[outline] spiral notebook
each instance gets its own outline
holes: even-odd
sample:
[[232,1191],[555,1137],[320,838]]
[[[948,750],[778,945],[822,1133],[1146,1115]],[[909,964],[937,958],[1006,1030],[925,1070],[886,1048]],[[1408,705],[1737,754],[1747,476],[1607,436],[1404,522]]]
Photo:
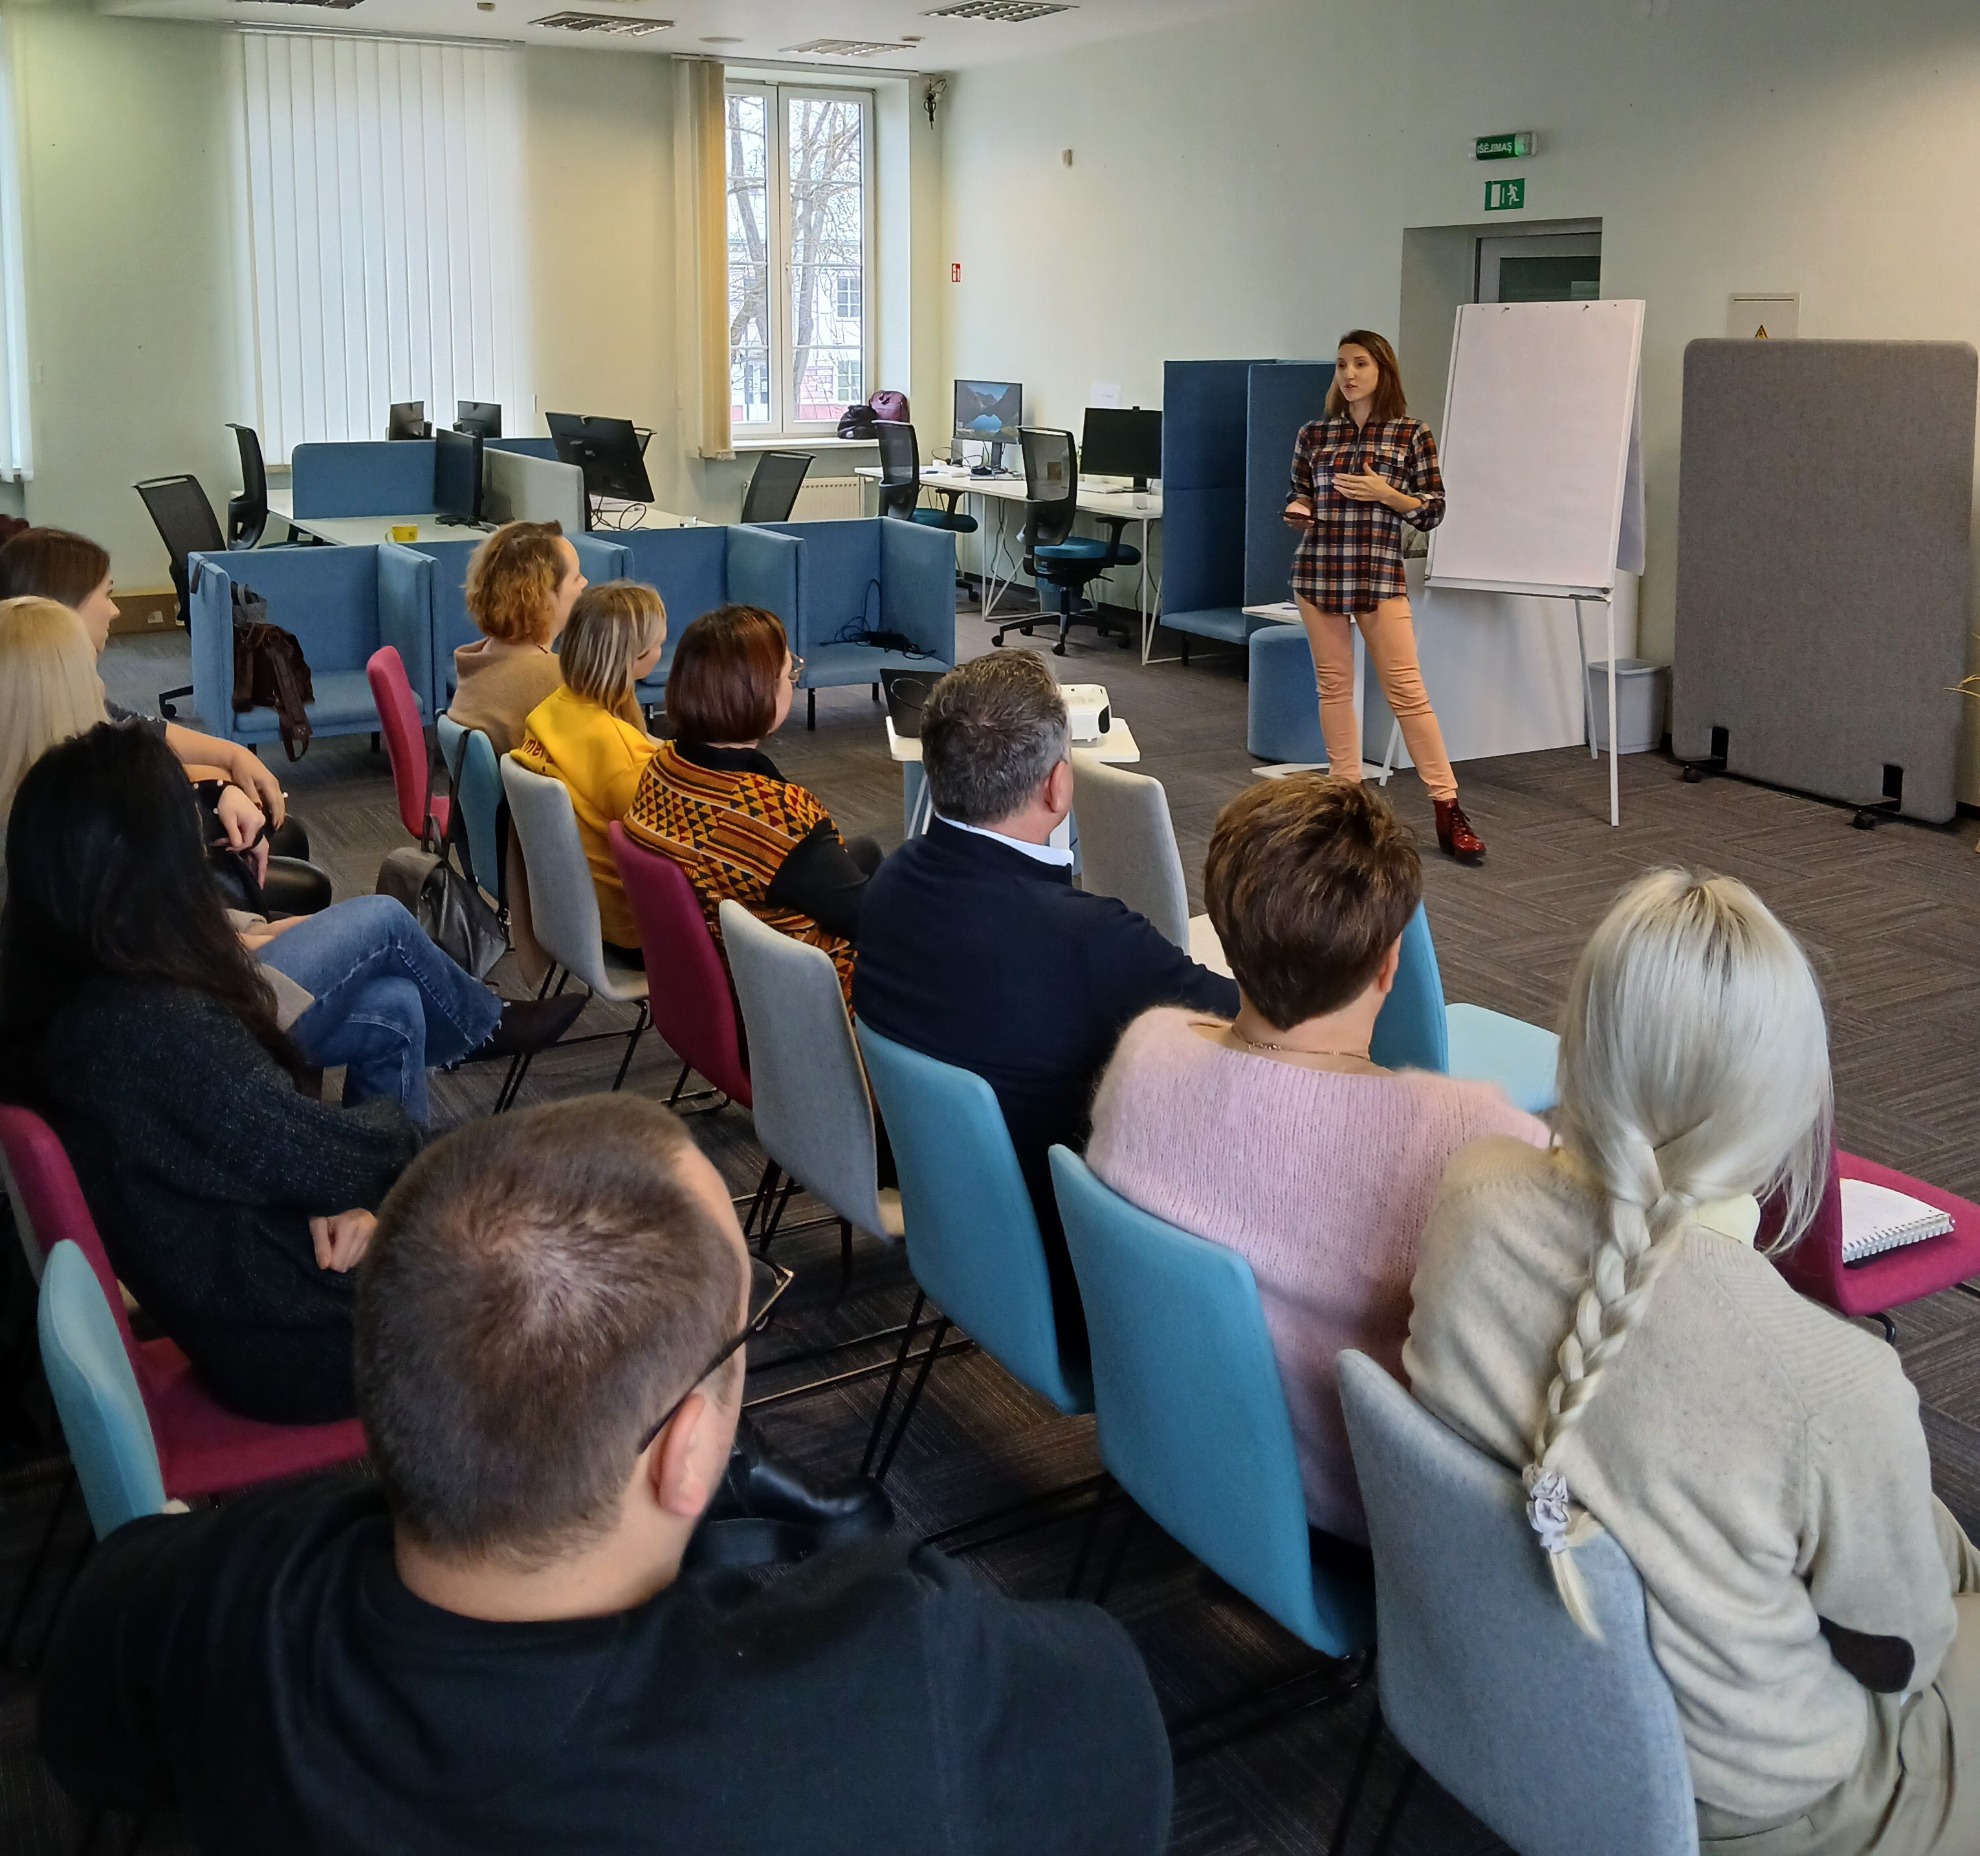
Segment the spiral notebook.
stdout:
[[1908,1195],[1863,1179],[1845,1178],[1840,1182],[1843,1226],[1842,1258],[1846,1267],[1929,1238],[1950,1233],[1954,1227],[1949,1214]]

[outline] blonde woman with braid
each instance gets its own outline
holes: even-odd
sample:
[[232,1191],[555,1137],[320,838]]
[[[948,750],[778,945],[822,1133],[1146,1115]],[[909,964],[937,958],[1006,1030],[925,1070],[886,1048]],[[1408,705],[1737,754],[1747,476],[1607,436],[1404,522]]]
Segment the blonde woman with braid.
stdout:
[[1632,884],[1588,943],[1572,980],[1560,1064],[1559,1147],[1549,1155],[1504,1138],[1475,1144],[1452,1162],[1423,1238],[1404,1366],[1417,1398],[1457,1430],[1524,1474],[1533,1532],[1570,1614],[1595,1635],[1573,1549],[1599,1526],[1613,1534],[1643,1578],[1651,1645],[1674,1692],[1689,1757],[1703,1851],[1735,1856],[1974,1856],[1980,1842],[1980,1558],[1934,1495],[1916,1396],[1891,1347],[1794,1292],[1755,1244],[1761,1195],[1782,1191],[1790,1239],[1806,1227],[1825,1175],[1830,1115],[1826,1029],[1816,983],[1798,943],[1744,885],[1666,870]]

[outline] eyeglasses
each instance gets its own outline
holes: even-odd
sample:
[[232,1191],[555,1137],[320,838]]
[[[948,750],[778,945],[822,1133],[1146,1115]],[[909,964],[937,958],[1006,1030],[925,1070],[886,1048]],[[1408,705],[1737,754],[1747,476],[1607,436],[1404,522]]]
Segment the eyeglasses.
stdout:
[[794,1272],[763,1257],[751,1255],[747,1324],[702,1367],[679,1397],[643,1435],[636,1452],[642,1454],[675,1417],[692,1394],[736,1352],[769,1327],[776,1305],[794,1279]]
[[787,680],[794,686],[799,683],[804,672],[807,661],[801,656],[792,654],[790,658],[790,666],[785,675]]

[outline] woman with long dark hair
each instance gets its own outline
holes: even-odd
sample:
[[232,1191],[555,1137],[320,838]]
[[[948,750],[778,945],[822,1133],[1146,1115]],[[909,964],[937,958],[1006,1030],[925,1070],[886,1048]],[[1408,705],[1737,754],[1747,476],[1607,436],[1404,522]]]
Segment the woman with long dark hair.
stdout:
[[148,732],[103,723],[48,750],[20,782],[6,827],[7,891],[0,936],[0,1087],[50,1118],[68,1150],[118,1276],[234,1410],[272,1422],[324,1422],[352,1415],[350,1271],[369,1241],[373,1209],[418,1147],[418,1132],[398,1100],[375,1099],[347,1109],[313,1101],[296,1088],[301,1061],[278,1023],[268,982],[230,924],[205,864],[194,795],[164,741]]
[[1352,628],[1357,625],[1416,769],[1433,802],[1438,846],[1462,863],[1480,861],[1486,850],[1459,803],[1457,784],[1419,668],[1403,566],[1403,523],[1427,532],[1442,520],[1446,501],[1433,437],[1424,422],[1409,416],[1395,353],[1386,338],[1365,329],[1343,335],[1323,418],[1303,426],[1296,443],[1286,521],[1302,533],[1292,571],[1293,590],[1312,646],[1321,724],[1331,771],[1338,777],[1361,779],[1361,732],[1354,701]]

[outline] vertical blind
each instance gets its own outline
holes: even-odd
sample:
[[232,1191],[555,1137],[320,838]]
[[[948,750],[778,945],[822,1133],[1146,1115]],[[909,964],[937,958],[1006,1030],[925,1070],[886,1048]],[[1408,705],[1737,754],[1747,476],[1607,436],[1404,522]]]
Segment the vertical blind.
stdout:
[[391,403],[422,400],[433,423],[450,424],[458,398],[503,403],[509,431],[525,429],[523,297],[520,279],[522,106],[519,53],[505,48],[251,30],[240,34],[244,68],[241,136],[256,418],[269,459],[285,462],[296,443],[383,437]]
[[9,23],[0,19],[0,479],[31,477],[32,463],[22,222],[20,139]]

